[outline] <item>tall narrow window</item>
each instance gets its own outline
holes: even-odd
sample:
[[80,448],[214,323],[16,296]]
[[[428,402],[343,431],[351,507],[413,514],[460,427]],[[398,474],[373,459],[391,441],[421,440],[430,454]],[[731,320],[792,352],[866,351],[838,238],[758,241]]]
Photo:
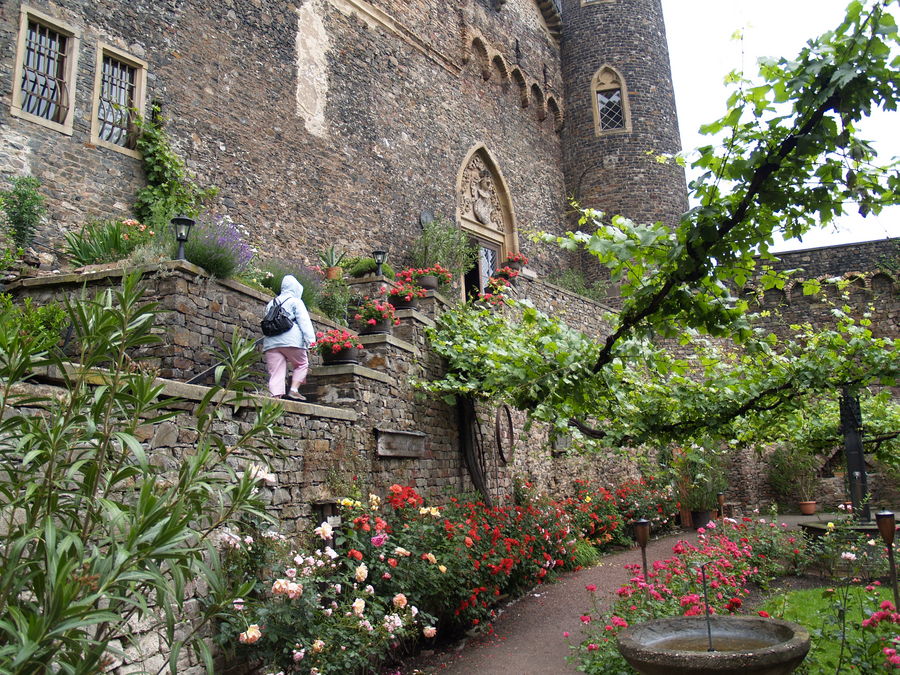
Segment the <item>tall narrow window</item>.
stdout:
[[592,88],[594,103],[595,129],[598,136],[605,133],[626,132],[631,131],[631,124],[627,93],[622,77],[615,69],[609,66],[602,66],[593,77]]
[[92,127],[92,141],[97,144],[135,155],[137,132],[135,124],[135,116],[143,112],[145,63],[108,46],[99,46],[98,51],[97,69],[95,88]]
[[22,7],[16,64],[17,84],[14,88],[11,111],[13,115],[31,120],[67,133],[71,133],[72,123],[72,96],[78,41],[75,31],[36,11]]
[[599,112],[600,124],[601,130],[617,129],[621,129],[625,127],[624,112],[622,105],[622,100],[621,89],[617,88],[603,91],[597,91],[597,103]]

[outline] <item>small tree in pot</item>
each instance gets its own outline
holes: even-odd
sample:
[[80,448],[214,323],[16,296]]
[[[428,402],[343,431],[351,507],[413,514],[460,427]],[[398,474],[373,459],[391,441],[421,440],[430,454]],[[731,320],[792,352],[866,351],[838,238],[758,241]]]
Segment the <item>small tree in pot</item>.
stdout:
[[785,444],[777,447],[768,459],[769,466],[768,475],[770,484],[778,496],[782,498],[795,500],[799,503],[801,514],[810,515],[815,512],[815,500],[818,483],[817,475],[818,463],[816,456],[804,449],[791,444]]

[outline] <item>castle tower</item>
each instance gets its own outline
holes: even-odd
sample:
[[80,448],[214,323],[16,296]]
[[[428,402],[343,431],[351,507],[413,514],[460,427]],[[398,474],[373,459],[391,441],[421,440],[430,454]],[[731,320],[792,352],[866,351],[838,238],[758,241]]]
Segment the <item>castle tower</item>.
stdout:
[[608,216],[622,214],[638,222],[663,222],[674,225],[688,206],[684,172],[678,165],[659,163],[653,155],[676,152],[681,149],[661,0],[562,0],[562,30],[561,53],[567,112],[562,135],[567,196],[573,196],[580,204],[604,211]]

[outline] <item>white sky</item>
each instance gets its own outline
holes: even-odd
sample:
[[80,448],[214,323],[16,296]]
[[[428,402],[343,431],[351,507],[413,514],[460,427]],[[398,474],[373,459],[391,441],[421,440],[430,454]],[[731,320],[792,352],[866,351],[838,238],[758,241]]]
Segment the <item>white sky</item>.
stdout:
[[[661,0],[663,4],[683,149],[692,149],[711,142],[710,138],[697,133],[699,126],[723,116],[727,95],[723,79],[733,69],[742,69],[749,75],[756,76],[756,60],[762,56],[795,56],[807,40],[837,26],[849,0]],[[900,207],[891,207],[876,217],[845,216],[833,227],[811,231],[801,242],[794,240],[777,245],[774,250],[790,250],[900,236]],[[880,158],[884,160],[900,154],[900,135],[895,131],[900,113],[892,112],[874,116],[861,127],[863,137],[874,141]],[[744,33],[744,41],[733,40],[731,36],[741,28]]]

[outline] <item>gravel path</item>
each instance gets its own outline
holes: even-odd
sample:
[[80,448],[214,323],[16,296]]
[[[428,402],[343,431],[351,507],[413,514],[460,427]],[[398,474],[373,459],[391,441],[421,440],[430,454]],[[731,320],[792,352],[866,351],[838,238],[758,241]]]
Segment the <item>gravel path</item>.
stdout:
[[[641,563],[640,548],[634,549],[605,556],[597,566],[563,575],[556,583],[539,586],[526,596],[507,607],[495,623],[493,634],[470,638],[433,654],[424,654],[405,663],[401,671],[405,675],[418,671],[432,675],[548,675],[577,673],[576,668],[565,661],[570,649],[562,633],[569,632],[572,644],[580,642],[581,628],[580,616],[591,609],[590,595],[584,587],[595,583],[601,612],[611,605],[613,592],[631,577],[623,566],[630,563]],[[647,548],[648,563],[671,555],[671,548],[678,539],[694,537],[693,533],[681,533],[651,541]]]
[[[565,660],[570,651],[564,632],[570,632],[569,642],[576,645],[581,639],[580,616],[591,609],[590,595],[585,588],[588,584],[596,584],[599,611],[606,611],[612,603],[614,591],[632,576],[623,567],[628,563],[641,563],[641,550],[636,547],[630,550],[604,556],[599,564],[591,568],[565,574],[555,583],[538,587],[526,596],[507,607],[495,623],[493,634],[477,636],[452,645],[434,653],[424,653],[405,662],[401,670],[402,675],[410,675],[418,671],[427,675],[563,675],[579,672]],[[697,535],[692,531],[683,531],[650,541],[647,547],[647,563],[672,556],[671,548],[680,539],[693,540]],[[823,522],[841,517],[836,514],[817,514],[811,517],[797,516],[781,516],[779,520],[795,530],[800,523]]]

